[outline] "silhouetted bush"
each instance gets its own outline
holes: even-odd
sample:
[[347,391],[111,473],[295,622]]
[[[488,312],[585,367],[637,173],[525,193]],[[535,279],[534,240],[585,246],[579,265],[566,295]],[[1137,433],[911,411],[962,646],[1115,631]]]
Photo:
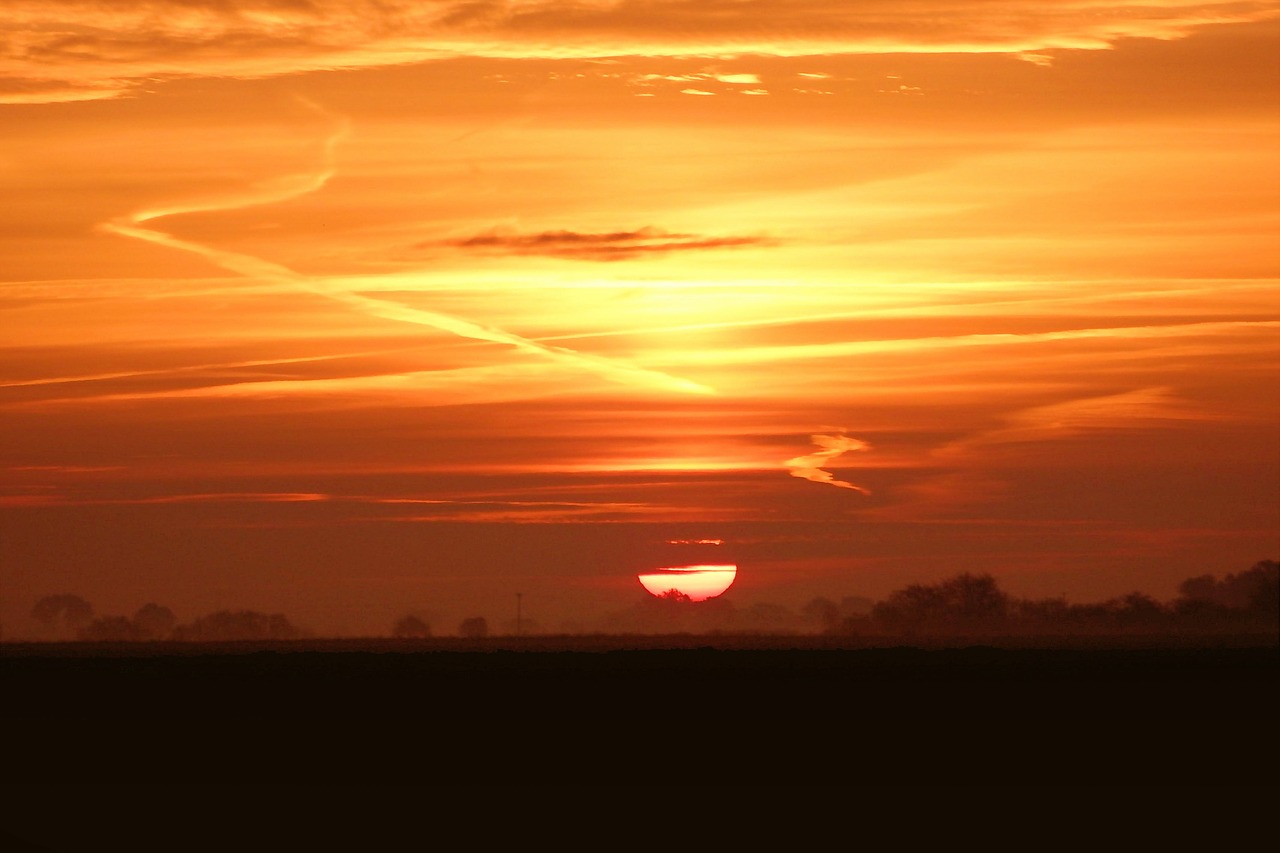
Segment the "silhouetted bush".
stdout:
[[431,630],[428,624],[414,615],[406,615],[397,621],[392,632],[393,637],[405,639],[414,638],[426,638],[431,636]]
[[817,597],[804,604],[799,612],[805,627],[810,630],[826,633],[832,632],[839,627],[841,620],[840,607],[833,601],[824,597]]
[[1226,575],[1220,582],[1209,574],[1187,579],[1179,586],[1179,597],[1173,605],[1178,612],[1202,614],[1208,612],[1219,613],[1237,611],[1262,615],[1275,615],[1280,613],[1280,562],[1265,560],[1242,572]]
[[149,603],[142,606],[133,616],[132,622],[137,634],[137,638],[141,640],[160,640],[168,638],[177,622],[174,614],[169,608],[153,603]]
[[31,611],[32,617],[42,624],[47,635],[65,638],[76,635],[93,620],[93,607],[81,597],[69,594],[46,595],[38,600]]
[[1161,603],[1148,594],[1136,591],[1101,602],[1072,604],[1062,597],[1034,600],[1012,599],[1000,590],[992,576],[963,574],[935,584],[914,584],[894,592],[871,609],[871,620],[842,619],[835,632],[846,635],[869,633],[899,635],[1000,632],[1014,634],[1082,634],[1232,632],[1280,629],[1280,562],[1263,560],[1248,570],[1218,580],[1209,575],[1189,578],[1180,585],[1180,598],[1169,604]]
[[203,616],[190,623],[177,626],[173,631],[173,639],[184,641],[278,640],[298,639],[302,634],[283,614],[266,614],[246,610],[242,611],[221,611]]
[[965,573],[932,585],[914,584],[897,591],[872,608],[872,617],[878,624],[893,631],[918,632],[984,632],[1006,629],[1010,607],[1009,597],[1000,589],[992,576]]
[[138,630],[134,623],[125,616],[108,616],[95,619],[79,631],[78,638],[85,641],[102,642],[116,642],[135,641],[140,639]]
[[463,637],[471,639],[485,638],[488,634],[488,625],[487,620],[483,617],[470,617],[465,619],[460,623],[459,630],[459,634]]

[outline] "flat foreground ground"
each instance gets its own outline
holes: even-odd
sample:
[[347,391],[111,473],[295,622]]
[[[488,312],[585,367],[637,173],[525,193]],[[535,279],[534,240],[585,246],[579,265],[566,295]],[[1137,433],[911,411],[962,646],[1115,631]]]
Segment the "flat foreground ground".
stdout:
[[476,782],[649,782],[693,766],[709,784],[745,784],[746,780],[857,784],[1239,784],[1272,783],[1280,758],[1280,647],[1236,640],[1195,645],[1145,642],[1027,647],[1004,644],[830,648],[821,642],[688,638],[486,641],[333,641],[185,646],[0,645],[0,721],[9,733],[9,776],[49,779],[91,764],[126,779],[182,778]]
[[530,718],[571,716],[645,719],[678,708],[685,713],[734,718],[797,718],[1078,717],[1192,719],[1280,718],[1280,647],[1227,639],[1201,645],[1111,640],[1031,647],[1003,644],[843,647],[812,638],[704,638],[683,636],[399,641],[378,639],[206,644],[11,644],[0,646],[0,718],[124,719],[243,718],[255,719]]

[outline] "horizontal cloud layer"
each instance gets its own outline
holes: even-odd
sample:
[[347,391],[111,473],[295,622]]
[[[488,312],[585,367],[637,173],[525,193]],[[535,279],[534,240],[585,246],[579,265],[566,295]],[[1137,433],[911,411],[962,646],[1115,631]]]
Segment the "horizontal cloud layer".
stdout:
[[777,55],[924,52],[1024,52],[1059,48],[1099,50],[1123,38],[1174,39],[1204,25],[1261,20],[1280,15],[1273,3],[1256,0],[1144,0],[1120,5],[1089,0],[995,2],[991,0],[875,0],[854,4],[838,0],[406,0],[120,0],[109,4],[88,0],[9,0],[0,11],[0,27],[7,35],[0,47],[0,102],[48,102],[116,97],[157,79],[206,76],[255,78],[312,70],[405,64],[455,56],[530,58],[770,54]]
[[415,248],[427,248],[439,246],[522,255],[541,255],[581,260],[609,261],[691,250],[728,248],[764,244],[765,238],[746,236],[713,236],[669,232],[659,229],[647,227],[633,231],[587,232],[560,230],[523,234],[495,230],[463,238],[436,243],[421,243]]

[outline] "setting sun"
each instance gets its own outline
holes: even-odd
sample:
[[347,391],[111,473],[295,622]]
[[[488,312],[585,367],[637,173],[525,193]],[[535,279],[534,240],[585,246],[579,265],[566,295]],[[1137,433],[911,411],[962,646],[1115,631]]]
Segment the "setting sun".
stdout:
[[[351,781],[459,784],[610,783],[667,792],[673,780],[836,780],[877,787],[1016,778],[1058,787],[1071,778],[1234,783],[1273,765],[1280,648],[1280,0],[0,0],[0,690],[7,777],[52,792],[38,829],[98,834],[81,847],[51,839],[38,849],[99,850],[127,844],[165,810],[147,794],[83,820],[58,792],[79,778],[152,784],[167,777],[334,781],[342,807],[289,823],[290,834],[345,813]],[[248,821],[209,841],[206,815],[175,822],[174,848],[242,849],[274,806],[217,809],[173,786],[178,800]],[[381,821],[353,821],[348,848],[384,848]],[[407,788],[401,812],[411,820],[436,801]]]
[[637,575],[639,582],[652,595],[662,597],[674,592],[695,602],[701,601],[718,596],[727,590],[735,580],[737,567],[733,565],[696,565],[676,568],[663,568]]
[[[1169,597],[1185,577],[1246,567],[1275,551],[1280,398],[1265,394],[1280,365],[1279,10],[1274,0],[1152,0],[1100,10],[1093,0],[791,2],[360,0],[23,0],[0,5],[0,192],[0,588],[34,596],[72,591],[111,614],[157,599],[193,615],[229,603],[285,609],[317,631],[377,632],[408,602],[460,618],[503,611],[518,587],[544,627],[614,625],[639,572],[648,589],[714,597],[747,565],[751,581],[732,596],[741,607],[879,595],[948,570],[989,572],[1018,593],[1106,599],[1140,589]],[[5,631],[32,630],[22,594],[0,600]]]

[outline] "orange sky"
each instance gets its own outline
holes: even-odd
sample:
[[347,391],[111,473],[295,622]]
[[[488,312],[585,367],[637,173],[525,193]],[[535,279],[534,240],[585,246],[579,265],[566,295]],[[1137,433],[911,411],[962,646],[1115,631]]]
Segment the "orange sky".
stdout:
[[500,624],[520,590],[526,618],[586,624],[642,595],[635,573],[668,565],[664,541],[718,538],[740,568],[728,597],[740,605],[868,595],[965,571],[992,572],[1012,594],[1094,600],[1139,589],[1168,598],[1185,576],[1235,572],[1278,555],[1280,506],[1280,6],[1272,2],[952,0],[638,0],[611,2],[359,0],[7,0],[0,16],[0,508],[0,626],[20,634],[35,597],[75,591],[109,614],[159,600],[187,619],[221,606],[283,611],[319,632],[383,632],[410,608],[450,622],[480,612]]

